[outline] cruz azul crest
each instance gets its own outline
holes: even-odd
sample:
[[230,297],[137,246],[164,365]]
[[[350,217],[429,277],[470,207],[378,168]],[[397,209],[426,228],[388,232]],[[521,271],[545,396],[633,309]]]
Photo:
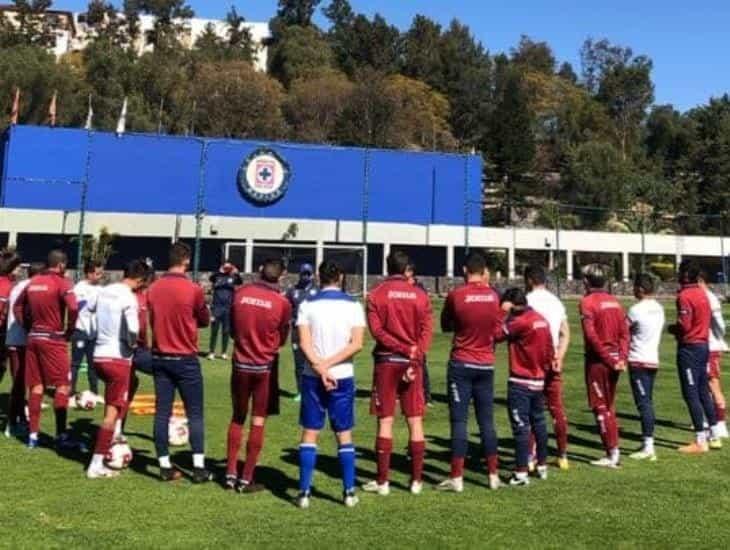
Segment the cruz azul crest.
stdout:
[[241,193],[248,200],[255,203],[265,205],[274,203],[283,197],[287,190],[290,178],[290,169],[288,164],[274,149],[264,148],[259,148],[249,155],[241,167],[238,174],[238,186]]

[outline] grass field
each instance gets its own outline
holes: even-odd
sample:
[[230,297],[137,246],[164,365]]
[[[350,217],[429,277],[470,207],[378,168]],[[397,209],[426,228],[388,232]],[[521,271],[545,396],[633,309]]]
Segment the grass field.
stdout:
[[[11,548],[99,548],[350,547],[390,547],[611,548],[727,547],[730,536],[727,515],[730,510],[730,448],[703,457],[682,457],[674,449],[692,438],[687,411],[681,398],[673,359],[674,343],[665,337],[655,398],[658,421],[656,439],[659,461],[650,465],[625,459],[621,471],[597,470],[586,462],[601,455],[600,442],[584,396],[581,337],[573,314],[573,343],[566,369],[566,399],[570,424],[571,471],[551,470],[549,479],[526,488],[508,488],[492,493],[485,488],[486,476],[480,464],[475,422],[470,424],[472,440],[465,493],[441,494],[428,488],[417,498],[407,493],[408,467],[405,457],[406,430],[400,421],[395,442],[393,490],[388,498],[361,494],[361,504],[352,511],[339,504],[341,488],[333,438],[326,433],[320,445],[315,498],[309,511],[300,511],[291,504],[297,481],[298,406],[284,397],[282,414],[269,420],[266,442],[257,476],[269,491],[245,496],[225,492],[219,485],[193,486],[188,480],[169,485],[156,481],[157,468],[151,439],[152,417],[132,417],[127,431],[136,454],[132,468],[117,480],[87,481],[82,475],[88,456],[60,457],[47,448],[29,452],[16,440],[0,439],[0,546]],[[448,413],[445,395],[445,365],[449,348],[449,337],[437,333],[429,359],[436,401],[426,420],[427,446],[426,484],[435,484],[448,474],[449,446]],[[207,452],[216,471],[224,467],[225,439],[230,410],[228,391],[229,366],[220,361],[205,361]],[[357,362],[359,392],[357,413],[358,476],[361,481],[373,478],[373,450],[375,421],[367,415],[367,396],[371,373],[370,353],[362,353]],[[503,471],[511,466],[513,448],[503,400],[507,391],[504,349],[500,350],[496,378],[496,415]],[[622,451],[627,452],[637,448],[641,434],[626,375],[620,381],[618,409],[620,414]],[[98,409],[92,413],[72,412],[71,421],[75,432],[91,441],[102,412]],[[294,387],[290,353],[284,350],[281,376],[285,394]],[[172,457],[182,468],[191,468],[190,453],[183,450]],[[50,433],[53,425],[51,412],[44,413],[43,429]],[[0,386],[3,404],[8,390],[7,376]],[[141,391],[151,393],[151,381],[145,377]],[[569,303],[569,312],[575,314],[575,303]],[[725,387],[730,387],[730,377],[724,376]]]

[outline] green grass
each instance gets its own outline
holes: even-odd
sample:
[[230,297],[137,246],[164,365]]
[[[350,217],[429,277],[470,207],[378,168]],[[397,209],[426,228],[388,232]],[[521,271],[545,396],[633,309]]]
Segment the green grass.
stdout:
[[[471,422],[472,446],[464,494],[438,494],[429,487],[417,498],[404,491],[408,476],[404,453],[406,433],[403,421],[397,423],[392,494],[386,498],[361,494],[361,504],[351,511],[338,504],[341,490],[333,436],[324,432],[315,482],[317,491],[311,510],[301,511],[291,505],[297,478],[298,406],[284,398],[282,415],[270,419],[257,478],[268,486],[268,492],[247,496],[226,493],[216,484],[195,487],[187,481],[167,485],[156,481],[151,417],[132,417],[128,429],[136,454],[134,466],[117,480],[89,482],[82,475],[87,457],[60,457],[48,449],[29,452],[17,441],[0,439],[0,546],[11,548],[32,547],[210,548],[239,547],[404,547],[408,546],[529,548],[648,547],[724,547],[730,539],[727,515],[730,510],[730,449],[695,458],[681,457],[674,448],[691,439],[688,415],[680,394],[673,358],[674,344],[667,337],[662,346],[662,365],[656,387],[658,463],[634,463],[627,459],[619,472],[593,469],[585,461],[601,455],[600,444],[585,398],[582,367],[582,343],[574,315],[572,344],[565,379],[573,469],[564,473],[551,468],[550,479],[524,488],[488,492],[485,486],[486,477],[479,463],[475,422]],[[428,485],[448,475],[448,412],[445,400],[445,365],[449,348],[449,337],[437,333],[429,361],[437,403],[427,416],[428,451],[426,471]],[[228,390],[229,365],[205,361],[207,453],[221,469],[230,409]],[[372,365],[366,352],[356,361],[361,396],[357,403],[358,474],[361,481],[373,476],[374,419],[366,414]],[[496,378],[496,416],[503,466],[509,466],[513,451],[504,403],[506,380],[504,350],[500,350]],[[625,374],[620,383],[618,403],[623,451],[634,450],[639,442],[639,425]],[[90,413],[72,412],[71,421],[76,431],[91,438],[102,411]],[[292,392],[293,380],[290,352],[285,349],[282,366],[283,390]],[[184,450],[173,457],[177,463],[188,469],[191,455]],[[44,413],[43,430],[52,431],[52,413]],[[152,392],[149,378],[143,378],[142,392]],[[0,395],[8,392],[7,376],[0,387]],[[575,314],[575,302],[568,307]]]

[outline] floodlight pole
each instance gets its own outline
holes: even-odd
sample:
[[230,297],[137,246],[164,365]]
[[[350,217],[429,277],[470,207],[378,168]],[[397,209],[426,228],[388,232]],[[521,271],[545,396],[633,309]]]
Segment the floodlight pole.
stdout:
[[202,222],[204,215],[206,163],[207,164],[209,141],[205,140],[201,140],[202,146],[201,153],[198,191],[196,209],[196,222],[193,269],[193,278],[197,283],[200,264],[202,229]]
[[80,205],[79,225],[78,236],[77,259],[77,264],[76,281],[80,280],[83,274],[84,254],[85,223],[88,189],[90,176],[91,158],[92,136],[92,132],[89,128],[87,132],[87,150],[85,172],[84,180],[81,182]]

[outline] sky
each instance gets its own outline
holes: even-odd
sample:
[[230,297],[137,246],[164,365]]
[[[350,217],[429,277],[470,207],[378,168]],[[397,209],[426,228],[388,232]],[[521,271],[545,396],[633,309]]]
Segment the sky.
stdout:
[[[430,17],[445,25],[454,17],[469,25],[477,39],[492,53],[507,52],[517,44],[522,34],[550,43],[559,61],[570,61],[579,73],[579,50],[586,37],[606,38],[617,44],[631,47],[635,53],[647,55],[653,60],[656,104],[671,103],[683,111],[730,91],[730,0],[698,0],[691,2],[676,0],[613,0],[609,2],[594,0],[351,0],[354,11],[369,14],[380,13],[390,22],[403,29],[407,29],[413,16],[419,13]],[[250,21],[267,21],[275,13],[277,0],[188,0],[197,16],[222,19],[232,4]],[[88,0],[55,0],[54,7],[58,9],[84,10]],[[323,26],[327,23],[320,15],[316,21]]]

